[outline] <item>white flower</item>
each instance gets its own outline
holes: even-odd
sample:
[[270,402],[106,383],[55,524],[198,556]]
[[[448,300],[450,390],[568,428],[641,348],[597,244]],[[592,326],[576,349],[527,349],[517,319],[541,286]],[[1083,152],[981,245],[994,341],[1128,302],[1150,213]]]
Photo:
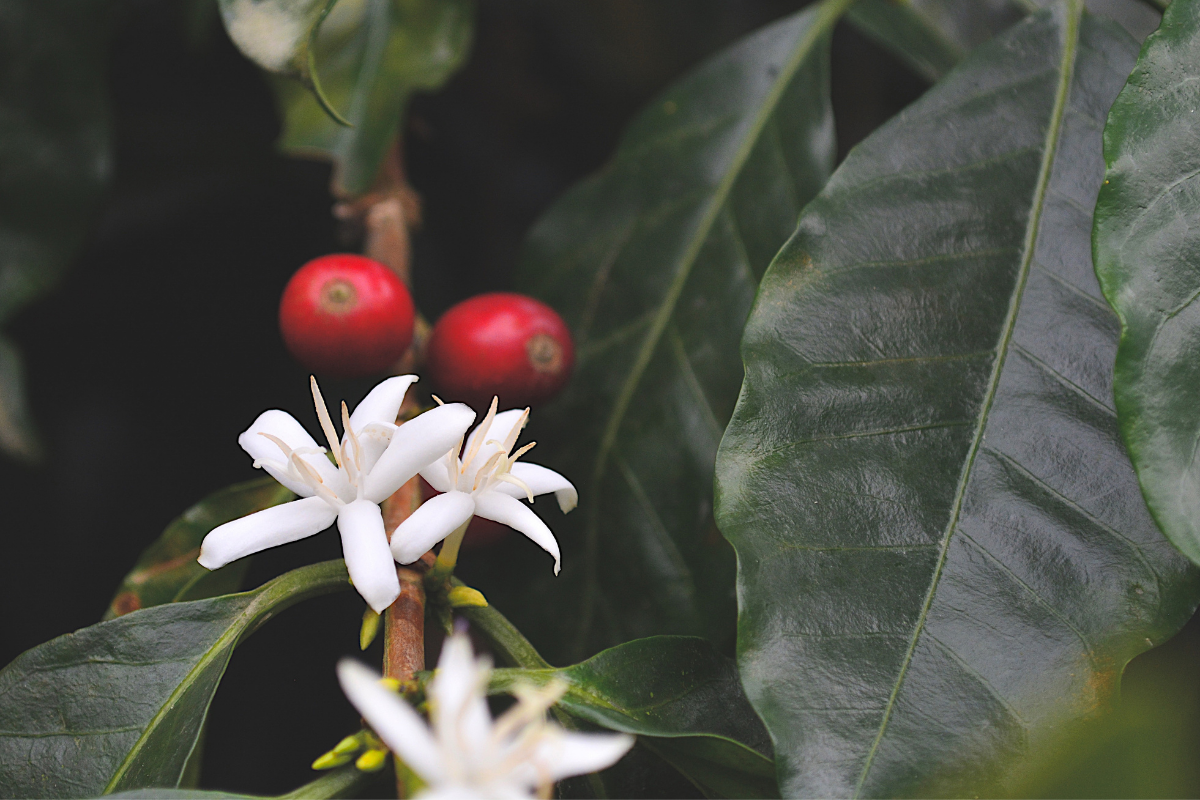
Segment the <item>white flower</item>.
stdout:
[[314,378],[311,385],[318,417],[337,464],[333,463],[294,417],[280,410],[264,411],[239,438],[238,442],[254,459],[255,464],[302,498],[220,525],[204,538],[198,562],[212,570],[250,554],[319,533],[337,521],[348,571],[356,589],[376,612],[382,613],[400,593],[393,557],[389,549],[379,504],[462,438],[476,414],[463,404],[442,405],[400,426],[393,424],[406,392],[417,377],[409,375],[386,379],[375,387],[350,414],[344,402],[342,406],[343,437],[340,441]]
[[563,475],[535,464],[517,463],[517,459],[532,447],[531,443],[510,454],[528,418],[529,410],[510,410],[497,414],[494,399],[487,415],[471,434],[460,459],[458,445],[445,454],[443,458],[423,468],[419,474],[436,490],[444,493],[427,501],[395,530],[391,545],[394,557],[401,564],[413,563],[434,545],[468,522],[475,515],[507,525],[521,532],[553,556],[555,575],[560,570],[560,552],[554,535],[541,519],[516,498],[525,497],[532,503],[534,496],[554,492],[562,513],[570,512],[577,505],[578,495],[573,485]]
[[516,691],[517,703],[493,722],[485,698],[490,666],[485,659],[474,659],[467,635],[459,633],[446,639],[428,695],[432,728],[398,695],[381,684],[377,673],[348,658],[338,664],[338,678],[347,697],[379,737],[428,785],[417,797],[462,800],[469,798],[531,798],[536,789],[547,789],[558,779],[602,770],[617,762],[634,744],[634,737],[623,734],[571,733],[546,720],[546,711],[563,695],[562,684],[539,690],[531,687]]

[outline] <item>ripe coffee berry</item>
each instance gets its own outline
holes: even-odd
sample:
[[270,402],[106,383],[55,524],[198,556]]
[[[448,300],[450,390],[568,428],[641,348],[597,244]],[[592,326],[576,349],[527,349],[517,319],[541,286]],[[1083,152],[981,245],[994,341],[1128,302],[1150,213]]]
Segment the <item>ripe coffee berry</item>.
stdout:
[[480,295],[461,302],[447,311],[434,326],[428,345],[427,365],[433,385],[450,401],[460,401],[484,410],[494,396],[499,396],[501,409],[537,404],[552,397],[568,382],[573,365],[573,345],[568,328],[560,316],[545,304],[521,294],[500,292]]
[[288,350],[303,366],[320,374],[338,377],[360,377],[384,372],[404,355],[413,339],[414,305],[408,289],[395,273],[379,262],[354,254],[334,254],[317,258],[302,266],[290,279],[281,298],[279,313],[280,330]]

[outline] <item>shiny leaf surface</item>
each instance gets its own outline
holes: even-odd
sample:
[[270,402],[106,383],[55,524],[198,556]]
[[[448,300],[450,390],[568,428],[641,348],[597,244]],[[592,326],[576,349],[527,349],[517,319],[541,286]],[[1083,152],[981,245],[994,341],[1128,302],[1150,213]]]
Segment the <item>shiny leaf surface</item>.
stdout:
[[142,610],[65,635],[27,651],[0,672],[0,793],[5,797],[85,797],[113,791],[177,786],[204,721],[210,703],[235,646],[269,618],[303,599],[348,588],[348,576],[340,559],[292,571],[251,592],[183,603],[170,603]]
[[522,682],[544,685],[558,679],[569,687],[557,707],[573,716],[607,729],[650,737],[649,747],[712,795],[731,797],[772,797],[777,795],[767,735],[741,689],[733,661],[716,653],[706,640],[692,637],[661,636],[632,641],[604,651],[577,665],[559,669],[498,669],[493,672],[491,690],[504,693]]
[[[80,246],[111,168],[106,75],[109,17],[112,4],[109,0],[45,0],[22,2],[0,2],[0,52],[4,61],[0,74],[0,144],[5,156],[0,163],[0,325],[56,284]],[[19,458],[36,461],[41,451],[26,406],[23,372],[19,356],[9,340],[0,338],[0,448]]]
[[353,126],[345,127],[332,120],[301,88],[292,83],[278,82],[275,87],[285,124],[280,146],[288,154],[331,159],[335,166],[335,188],[342,195],[359,195],[370,189],[389,150],[397,136],[407,101],[414,92],[438,89],[466,60],[473,34],[474,0],[340,0],[318,31],[312,48],[325,97]]
[[532,231],[518,276],[519,288],[544,300],[565,317],[578,346],[576,374],[562,397],[547,409],[535,409],[529,429],[541,460],[574,480],[580,491],[580,507],[564,519],[548,507],[545,512],[563,547],[563,574],[556,580],[544,569],[519,585],[500,572],[462,560],[470,582],[514,614],[517,623],[553,661],[576,660],[607,645],[655,633],[700,634],[729,645],[735,619],[734,555],[715,529],[711,518],[712,464],[742,376],[736,347],[759,277],[791,230],[804,203],[820,188],[832,167],[835,143],[828,93],[828,34],[847,2],[818,5],[751,34],[669,87],[630,124],[611,163],[561,198]]
[[208,532],[219,525],[292,499],[295,495],[271,478],[263,478],[231,486],[210,495],[173,520],[156,541],[145,550],[135,566],[125,577],[103,618],[110,619],[139,609],[176,601],[201,599],[239,591],[250,561],[247,557],[213,572],[200,566],[196,561],[201,543]]
[[924,77],[932,81],[940,78],[967,55],[970,50],[1021,19],[1026,11],[1016,0],[913,0],[906,2],[891,0],[860,0],[847,12],[847,19],[864,34],[886,48]]
[[[1103,178],[1101,126],[1136,57],[1136,45],[1123,31],[1070,1],[1038,13],[980,48],[921,99],[858,146],[811,204],[764,280],[742,344],[747,378],[717,463],[718,522],[739,553],[739,665],[747,693],[772,734],[783,794],[813,796],[969,795],[1032,750],[1056,722],[1106,711],[1128,659],[1179,630],[1200,600],[1200,577],[1154,528],[1120,439],[1110,388],[1119,324],[1101,296],[1090,260],[1091,209]],[[960,781],[939,778],[965,762],[977,766]]]
[[1200,96],[1195,77],[1200,66],[1200,10],[1195,2],[1171,3],[1157,32],[1148,38],[1135,71],[1113,106],[1103,138],[1108,172],[1096,206],[1094,241],[1097,271],[1105,294],[1123,323],[1113,382],[1121,428],[1147,502],[1162,530],[1192,561],[1200,563],[1200,237],[1192,224],[1200,210],[1200,122],[1194,113]]

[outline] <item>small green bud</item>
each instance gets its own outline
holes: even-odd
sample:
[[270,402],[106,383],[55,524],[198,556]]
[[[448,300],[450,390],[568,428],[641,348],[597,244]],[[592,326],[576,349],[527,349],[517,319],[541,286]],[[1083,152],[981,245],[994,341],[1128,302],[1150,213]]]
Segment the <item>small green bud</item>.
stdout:
[[338,767],[350,762],[353,758],[353,753],[337,753],[332,750],[317,758],[311,765],[313,770],[326,770]]
[[449,603],[452,608],[483,608],[488,606],[488,602],[482,593],[473,588],[465,586],[457,586],[450,589],[448,596]]
[[362,620],[360,631],[360,649],[365,650],[369,647],[376,637],[379,630],[381,619],[381,615],[376,613],[369,607],[365,611]]
[[352,754],[362,749],[363,745],[358,735],[352,735],[346,737],[337,744],[330,752],[340,755]]
[[382,769],[386,762],[387,751],[376,749],[366,750],[356,761],[354,766],[361,771],[368,772],[373,772]]

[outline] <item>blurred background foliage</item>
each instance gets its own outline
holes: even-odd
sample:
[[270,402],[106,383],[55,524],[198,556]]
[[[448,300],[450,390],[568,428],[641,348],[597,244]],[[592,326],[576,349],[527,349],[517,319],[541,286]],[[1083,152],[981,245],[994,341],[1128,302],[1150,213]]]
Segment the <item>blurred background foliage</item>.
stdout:
[[[23,406],[0,397],[0,433],[16,451],[42,463],[0,459],[0,484],[7,510],[0,563],[0,664],[36,644],[100,619],[120,579],[142,551],[179,512],[216,488],[256,476],[234,439],[266,407],[290,408],[305,420],[307,373],[287,357],[275,326],[278,297],[287,278],[304,260],[359,244],[341,237],[331,214],[330,165],[286,158],[277,149],[283,121],[270,82],[229,43],[211,0],[0,0],[0,326],[0,371],[19,368],[19,350],[33,428],[22,423]],[[507,287],[518,249],[531,223],[564,189],[605,163],[623,126],[643,103],[698,61],[746,33],[806,4],[796,0],[480,0],[467,63],[437,95],[416,95],[403,124],[409,178],[424,200],[424,223],[415,240],[415,299],[430,319],[469,294]],[[337,657],[356,650],[360,602],[350,593],[284,615],[238,651],[211,713],[203,785],[263,793],[287,790],[331,740],[357,725],[330,676]],[[1089,797],[1200,796],[1199,625],[1195,619],[1179,637],[1134,661],[1124,678],[1122,711],[1046,745],[1044,758],[997,792],[1020,796]],[[928,80],[843,23],[833,37],[833,90],[840,155],[923,92]],[[336,537],[321,536],[255,558],[248,586],[297,566],[340,555]],[[1096,9],[1116,14],[1132,33],[1143,36],[1157,23],[1154,10],[1133,0],[1100,0]],[[356,400],[372,381],[330,383],[325,395]],[[510,540],[499,548],[524,548],[528,542]]]

